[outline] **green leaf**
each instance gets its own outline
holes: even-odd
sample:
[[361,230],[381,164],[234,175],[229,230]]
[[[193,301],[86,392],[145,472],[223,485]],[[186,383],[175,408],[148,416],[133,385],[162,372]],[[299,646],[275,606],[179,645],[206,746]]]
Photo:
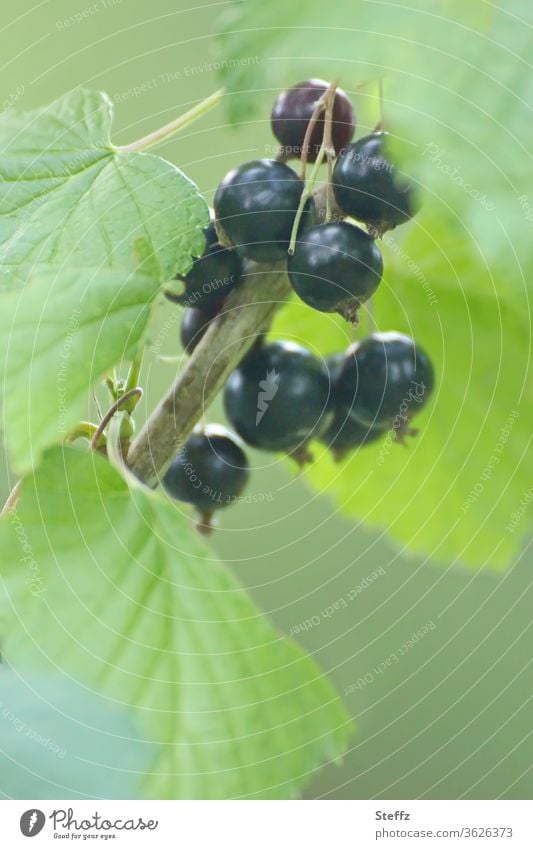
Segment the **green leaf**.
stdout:
[[[308,473],[309,481],[319,490],[334,497],[343,512],[386,531],[408,551],[423,553],[446,563],[459,561],[474,566],[506,567],[532,525],[532,512],[527,510],[531,489],[531,414],[533,389],[528,370],[530,338],[528,301],[508,292],[507,297],[496,297],[478,251],[466,232],[449,221],[433,219],[426,212],[406,230],[407,237],[402,243],[396,230],[384,238],[386,274],[375,297],[375,317],[379,331],[395,329],[411,334],[429,353],[436,369],[437,385],[429,407],[413,422],[420,432],[405,448],[388,438],[359,449],[339,465],[334,463],[325,446],[315,445],[315,462]],[[318,313],[296,302],[284,309],[274,328],[277,334],[310,340],[325,353],[345,349],[353,332],[335,319]],[[362,311],[360,336],[369,331],[368,318]],[[485,293],[473,284],[484,271]]]
[[[476,37],[478,30],[487,28],[494,15],[481,0],[472,0],[467,4],[452,0],[395,0],[386,6],[361,0],[338,0],[326,10],[320,0],[302,0],[296,5],[277,0],[264,3],[259,0],[236,1],[222,13],[218,29],[219,50],[222,58],[219,73],[230,94],[239,93],[226,104],[234,121],[242,119],[251,110],[258,110],[257,93],[284,87],[306,78],[321,76],[326,79],[341,77],[343,84],[354,87],[383,73],[407,74],[422,67],[428,56],[439,63],[446,60],[438,54],[443,48],[451,59]],[[426,74],[435,79],[432,67],[426,67]]]
[[141,274],[87,268],[57,272],[41,272],[22,290],[3,295],[0,313],[0,366],[3,382],[3,409],[6,440],[14,470],[23,473],[37,463],[41,452],[47,446],[63,439],[85,413],[90,388],[110,369],[126,359],[142,338],[150,318],[151,302],[159,289],[159,281]]
[[193,183],[170,163],[154,155],[120,150],[111,145],[112,105],[107,96],[99,92],[76,90],[48,106],[29,112],[6,111],[0,117],[0,268],[5,284],[24,283],[30,271],[46,263],[133,269],[137,266],[133,243],[141,236],[147,243],[157,265],[159,279],[163,281],[189,270],[193,257],[201,254],[204,244],[201,228],[208,222],[207,207]]
[[352,727],[338,698],[309,657],[275,631],[191,527],[178,506],[143,488],[129,488],[117,471],[101,456],[68,447],[51,449],[35,477],[24,482],[20,503],[0,524],[0,549],[6,593],[1,622],[3,655],[15,669],[36,667],[41,675],[60,672],[105,697],[111,706],[131,711],[142,736],[154,745],[152,761],[142,779],[140,794],[153,798],[282,798],[294,795],[323,760],[338,759],[345,747]]
[[3,768],[0,780],[1,798],[20,799],[55,799],[59,796],[74,799],[102,798],[111,799],[131,799],[136,797],[138,775],[144,772],[152,752],[145,740],[141,739],[130,712],[118,709],[96,693],[88,693],[87,688],[60,674],[41,675],[18,665],[16,671],[4,663],[0,665],[0,748],[3,764],[9,764],[9,768]]

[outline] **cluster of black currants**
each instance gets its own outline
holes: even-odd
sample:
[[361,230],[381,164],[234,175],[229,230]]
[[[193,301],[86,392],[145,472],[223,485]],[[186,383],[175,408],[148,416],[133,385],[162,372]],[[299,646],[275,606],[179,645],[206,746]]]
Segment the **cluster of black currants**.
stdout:
[[[355,128],[354,109],[345,93],[319,80],[310,80],[288,89],[277,98],[272,113],[272,129],[281,147],[277,159],[253,160],[233,169],[221,182],[216,192],[212,220],[206,231],[206,248],[183,281],[186,289],[181,296],[168,293],[168,297],[186,306],[181,327],[181,341],[186,352],[191,353],[220,311],[229,293],[242,282],[244,259],[275,267],[284,259],[293,289],[306,304],[322,312],[336,312],[355,323],[359,307],[375,293],[383,274],[383,262],[375,238],[413,216],[417,207],[412,185],[401,177],[387,155],[388,134],[379,130],[351,143]],[[238,499],[250,475],[243,442],[260,450],[288,453],[302,463],[310,459],[308,444],[314,438],[327,444],[337,458],[394,430],[398,440],[413,432],[409,422],[427,401],[434,384],[432,363],[413,339],[400,333],[373,333],[344,352],[321,361],[304,347],[283,341],[267,343],[262,336],[229,378],[224,389],[225,412],[237,436],[218,426],[210,426],[192,435],[175,458],[163,481],[170,495],[195,505],[201,511],[203,527],[208,527],[214,511]],[[318,165],[326,153],[330,159],[332,177],[326,188],[327,204],[321,210],[300,176],[286,162],[293,157]],[[366,231],[347,219],[355,219],[367,226]],[[317,223],[326,209],[325,223]]]

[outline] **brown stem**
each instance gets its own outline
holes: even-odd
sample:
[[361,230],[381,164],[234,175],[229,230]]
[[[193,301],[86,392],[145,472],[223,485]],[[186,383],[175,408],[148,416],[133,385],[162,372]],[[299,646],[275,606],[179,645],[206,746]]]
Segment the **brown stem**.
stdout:
[[277,268],[267,267],[252,263],[247,264],[245,282],[230,294],[221,313],[210,323],[209,328],[169,390],[132,443],[127,460],[132,472],[148,486],[156,486],[176,453],[223,386],[228,376],[260,335],[267,330],[276,311],[291,292],[283,261]]
[[326,222],[331,221],[332,210],[334,203],[332,179],[333,173],[333,164],[335,156],[335,150],[333,142],[333,109],[335,98],[335,93],[338,82],[330,85],[329,95],[327,96],[323,140],[326,155],[328,176],[326,194]]
[[302,146],[301,157],[301,169],[300,173],[301,179],[305,181],[306,177],[306,169],[310,144],[312,134],[319,118],[325,108],[326,103],[326,99],[329,89],[318,99],[306,129]]
[[[289,255],[293,255],[295,251],[296,242],[304,210],[308,200],[312,195],[317,177],[319,171],[326,153],[325,134],[323,134],[323,139],[309,179],[305,183],[293,224],[288,252]],[[336,90],[338,83],[336,82],[330,84],[320,101],[324,103],[326,110],[331,106],[332,111]],[[303,171],[305,179],[305,162],[302,154]]]
[[377,125],[375,126],[374,131],[375,132],[383,131],[385,128],[385,120],[384,97],[384,92],[383,77],[380,76],[378,79],[378,89],[379,107],[380,119]]
[[6,515],[15,507],[17,502],[20,495],[22,481],[20,479],[14,486],[11,491],[0,513],[0,517]]
[[98,444],[107,426],[115,414],[122,408],[127,405],[128,401],[135,397],[139,400],[142,396],[142,389],[138,387],[135,387],[124,394],[111,406],[99,424],[91,442],[91,447],[93,450],[98,448]]

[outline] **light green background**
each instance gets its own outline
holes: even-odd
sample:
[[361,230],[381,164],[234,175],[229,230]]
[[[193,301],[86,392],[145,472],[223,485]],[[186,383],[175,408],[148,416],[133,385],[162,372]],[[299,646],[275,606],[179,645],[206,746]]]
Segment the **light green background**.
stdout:
[[[533,786],[533,738],[531,734],[531,586],[525,554],[506,575],[474,573],[408,558],[384,538],[340,517],[332,503],[311,493],[280,458],[254,454],[254,475],[250,493],[269,497],[263,502],[234,508],[223,516],[213,544],[284,632],[311,618],[316,624],[296,637],[313,654],[343,692],[360,679],[367,682],[347,693],[345,700],[360,729],[341,768],[326,768],[308,789],[308,795],[342,798],[454,798],[531,797]],[[116,142],[125,143],[163,124],[217,88],[210,36],[216,17],[229,3],[193,5],[192,0],[95,0],[46,0],[40,3],[3,1],[0,25],[0,108],[15,101],[24,109],[41,104],[78,85],[104,88],[116,103]],[[220,109],[159,150],[184,170],[210,199],[221,176],[238,161],[271,153],[267,108],[260,119],[252,119],[237,130],[227,128]],[[384,573],[362,593],[328,617],[321,613],[378,568]],[[172,365],[150,369],[147,402],[150,406],[172,378]],[[436,627],[401,655],[405,641],[430,622]]]

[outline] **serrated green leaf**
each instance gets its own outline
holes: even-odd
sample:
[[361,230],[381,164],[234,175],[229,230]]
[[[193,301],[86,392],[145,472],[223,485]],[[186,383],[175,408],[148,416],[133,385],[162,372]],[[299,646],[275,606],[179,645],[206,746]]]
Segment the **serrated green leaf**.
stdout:
[[0,366],[3,384],[3,415],[6,440],[14,470],[23,473],[37,463],[44,448],[65,438],[70,428],[78,422],[86,410],[89,390],[107,371],[124,360],[143,337],[151,312],[151,304],[160,284],[156,279],[139,274],[88,268],[56,272],[41,272],[22,290],[3,295],[0,313]]
[[36,668],[41,676],[58,672],[103,695],[110,704],[133,711],[135,722],[153,749],[152,761],[141,782],[141,795],[153,798],[282,798],[294,795],[323,761],[340,757],[352,727],[336,695],[308,656],[274,630],[194,531],[178,506],[143,488],[130,489],[120,475],[103,457],[69,447],[51,449],[35,476],[24,483],[20,503],[0,524],[0,545],[5,592],[1,623],[3,655],[13,667]]
[[193,257],[202,253],[204,242],[201,229],[208,221],[207,206],[192,182],[172,164],[154,155],[120,150],[111,145],[112,104],[104,93],[76,90],[46,107],[28,112],[6,111],[0,117],[0,270],[5,286],[25,282],[29,272],[46,263],[132,269],[138,267],[133,245],[141,237],[149,247],[161,282],[189,270]]
[[[447,563],[458,561],[476,567],[500,568],[507,566],[531,526],[532,514],[521,506],[529,501],[532,474],[531,451],[531,415],[533,388],[529,372],[530,338],[528,299],[509,292],[506,297],[496,296],[496,287],[475,244],[461,227],[423,213],[406,231],[407,238],[402,241],[398,230],[386,235],[383,245],[386,273],[374,300],[375,319],[379,330],[400,330],[413,336],[430,355],[436,369],[437,385],[430,406],[414,422],[420,433],[404,448],[389,437],[359,449],[339,465],[334,463],[324,445],[315,445],[315,461],[307,475],[313,486],[333,497],[344,512],[386,531],[408,551],[420,552]],[[345,349],[351,331],[326,316],[295,303],[287,306],[273,328],[278,335],[290,334],[308,340],[326,353]],[[360,335],[365,335],[369,327],[363,310]]]

